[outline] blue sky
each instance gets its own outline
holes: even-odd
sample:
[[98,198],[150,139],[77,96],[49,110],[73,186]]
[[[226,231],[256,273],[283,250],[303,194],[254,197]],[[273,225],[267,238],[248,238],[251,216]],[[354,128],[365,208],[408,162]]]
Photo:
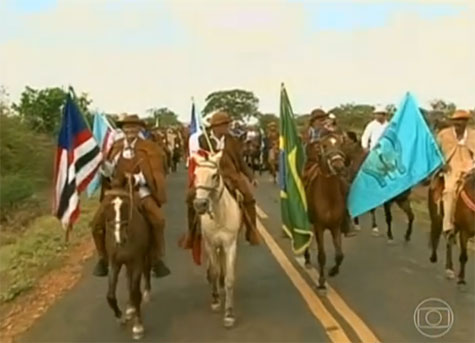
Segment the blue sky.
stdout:
[[0,24],[0,83],[10,91],[12,99],[16,100],[25,86],[41,87],[73,84],[78,89],[88,91],[97,107],[107,111],[133,111],[142,113],[149,107],[168,106],[186,116],[189,111],[189,98],[194,95],[199,107],[208,93],[219,89],[244,88],[254,91],[261,101],[261,109],[266,112],[277,112],[279,84],[286,81],[297,112],[307,112],[317,105],[328,107],[344,102],[397,103],[406,91],[411,90],[424,102],[437,97],[443,97],[467,106],[474,106],[473,88],[475,51],[475,0],[398,2],[299,1],[293,0],[228,1],[76,0],[3,0],[0,5],[3,20]]

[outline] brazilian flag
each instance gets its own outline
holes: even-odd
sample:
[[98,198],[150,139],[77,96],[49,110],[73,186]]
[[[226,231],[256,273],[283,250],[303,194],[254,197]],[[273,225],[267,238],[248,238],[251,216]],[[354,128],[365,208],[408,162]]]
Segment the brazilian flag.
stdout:
[[295,254],[301,254],[310,245],[313,235],[307,212],[306,196],[301,178],[301,174],[304,166],[305,159],[303,145],[297,133],[297,129],[294,120],[294,116],[290,102],[287,93],[283,84],[281,86],[280,109],[280,147],[279,176],[281,207],[281,213],[284,231],[292,240],[292,248]]

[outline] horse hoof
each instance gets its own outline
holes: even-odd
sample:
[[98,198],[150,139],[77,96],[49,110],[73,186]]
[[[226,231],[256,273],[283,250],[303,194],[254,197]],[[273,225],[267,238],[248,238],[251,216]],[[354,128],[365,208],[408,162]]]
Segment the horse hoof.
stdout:
[[411,237],[409,236],[405,236],[405,242],[410,242]]
[[436,263],[437,261],[437,256],[436,255],[432,255],[430,258],[430,262],[432,263]]
[[123,315],[121,317],[117,318],[117,321],[121,326],[126,325],[128,319]]
[[374,237],[378,237],[380,235],[378,227],[374,227],[372,230],[372,236]]
[[463,279],[458,279],[460,280],[456,283],[459,285],[466,285],[466,281]]
[[394,245],[395,243],[394,239],[390,238],[388,238],[387,243],[389,245]]
[[142,324],[137,324],[132,327],[133,338],[134,340],[138,340],[142,338],[143,338],[144,334],[144,328]]
[[455,278],[455,274],[453,270],[450,269],[446,269],[445,274],[446,278],[450,280],[451,280]]
[[312,267],[312,266],[311,262],[305,262],[304,266],[306,267],[304,268],[311,269]]
[[134,317],[135,313],[135,308],[131,307],[127,307],[125,315],[125,319],[128,320],[130,320]]
[[235,318],[232,316],[226,316],[223,321],[224,327],[227,328],[232,328],[234,326],[235,322]]
[[332,267],[329,272],[328,275],[331,277],[336,276],[339,272],[339,268],[335,266],[336,267]]
[[221,307],[221,303],[219,301],[217,302],[212,302],[211,305],[211,310],[214,312],[219,312]]
[[355,225],[354,228],[354,230],[358,232],[362,230],[361,229],[360,225]]
[[144,290],[143,293],[143,298],[142,296],[143,302],[144,303],[149,303],[151,299],[151,294],[150,290]]

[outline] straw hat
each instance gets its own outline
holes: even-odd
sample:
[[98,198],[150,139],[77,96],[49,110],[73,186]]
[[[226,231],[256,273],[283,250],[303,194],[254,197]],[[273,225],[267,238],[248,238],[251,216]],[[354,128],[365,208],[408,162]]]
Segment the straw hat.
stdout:
[[451,118],[452,120],[456,120],[460,119],[465,120],[469,120],[471,117],[470,113],[468,111],[462,110],[457,110],[452,114]]
[[210,122],[210,128],[222,125],[231,123],[232,121],[228,114],[227,113],[223,111],[219,111],[212,115]]
[[146,126],[144,121],[140,119],[138,115],[134,114],[135,115],[121,115],[121,117],[117,122],[117,126],[120,128],[124,126],[125,125],[133,125],[145,127]]

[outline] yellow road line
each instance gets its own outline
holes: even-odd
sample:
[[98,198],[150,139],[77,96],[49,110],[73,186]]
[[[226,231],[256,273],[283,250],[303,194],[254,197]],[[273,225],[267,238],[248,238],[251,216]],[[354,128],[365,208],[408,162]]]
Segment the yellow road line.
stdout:
[[263,219],[267,219],[268,217],[266,213],[258,206],[256,204],[256,212],[259,218]]
[[[353,329],[361,340],[362,342],[369,343],[376,343],[380,342],[378,338],[375,335],[363,321],[346,303],[336,291],[327,283],[327,287],[328,291],[327,296],[328,299],[335,309],[345,320]],[[318,280],[319,276],[318,271],[314,267],[308,268],[308,269],[304,267],[304,258],[298,260],[299,264],[301,264],[308,275],[310,276],[312,280]]]
[[257,219],[257,228],[261,236],[267,245],[269,249],[304,299],[313,315],[317,318],[324,328],[331,341],[335,343],[351,342],[337,321],[325,307],[321,301],[312,289],[303,278],[271,236],[261,222]]

